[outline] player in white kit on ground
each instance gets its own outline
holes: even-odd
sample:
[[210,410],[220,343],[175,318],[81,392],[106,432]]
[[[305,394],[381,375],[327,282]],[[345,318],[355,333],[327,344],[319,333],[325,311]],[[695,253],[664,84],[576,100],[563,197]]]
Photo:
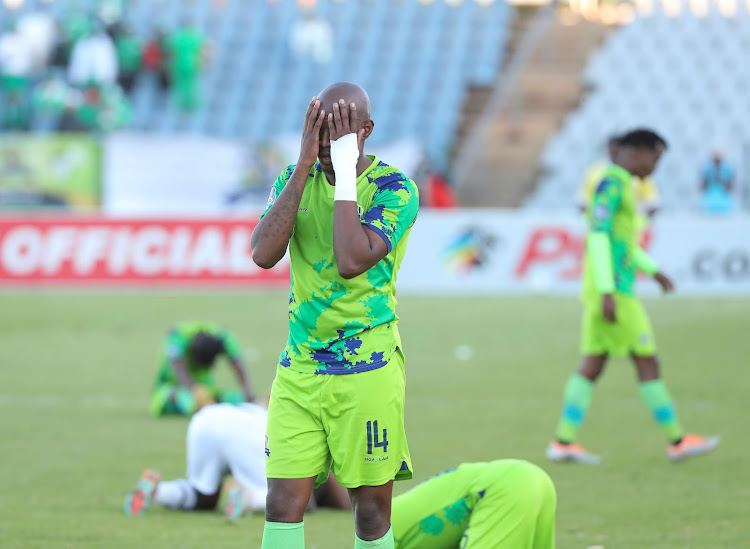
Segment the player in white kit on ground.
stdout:
[[[135,488],[125,497],[124,508],[128,515],[142,515],[153,502],[170,509],[189,511],[215,510],[218,504],[225,476],[231,474],[235,479],[226,485],[227,497],[225,512],[229,518],[236,518],[244,513],[264,510],[267,490],[265,471],[265,436],[267,411],[263,406],[248,403],[240,405],[218,404],[206,406],[192,417],[187,431],[187,478],[161,482],[160,473],[153,469],[145,469]],[[307,510],[322,506],[344,509],[351,509],[347,491],[332,478],[315,491]]]
[[[256,404],[217,404],[204,407],[191,418],[187,433],[187,478],[161,482],[159,472],[152,469],[145,469],[135,488],[125,497],[125,512],[130,515],[143,514],[153,502],[174,510],[214,510],[217,506],[225,476],[231,474],[237,482],[228,490],[230,494],[227,511],[238,515],[244,507],[250,510],[262,510],[265,506],[266,490],[264,441],[267,413],[266,409]],[[238,508],[236,504],[241,499],[245,504]]]

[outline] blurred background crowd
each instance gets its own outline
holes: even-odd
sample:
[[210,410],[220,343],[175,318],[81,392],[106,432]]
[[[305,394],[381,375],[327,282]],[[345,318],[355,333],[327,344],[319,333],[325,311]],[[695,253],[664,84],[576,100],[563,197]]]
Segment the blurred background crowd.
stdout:
[[[151,80],[165,102],[168,95],[176,109],[187,114],[200,108],[200,73],[207,59],[209,50],[204,33],[195,26],[187,15],[169,25],[140,26],[136,31],[126,16],[127,4],[124,0],[105,0],[89,3],[62,0],[38,5],[16,2],[18,13],[6,12],[0,43],[0,65],[3,97],[2,128],[6,131],[111,131],[131,126],[133,119],[132,95],[139,80]],[[15,7],[9,1],[5,7]]]
[[[423,205],[433,207],[482,206],[541,210],[574,209],[586,171],[606,160],[607,139],[634,127],[649,127],[663,134],[671,145],[653,179],[648,209],[728,214],[748,209],[750,189],[747,183],[750,109],[745,91],[749,83],[743,60],[750,49],[750,19],[746,2],[735,0],[636,0],[624,2],[577,1],[552,5],[534,0],[517,3],[483,0],[4,0],[0,13],[0,177],[0,203],[6,206],[55,205],[99,207],[106,213],[140,213],[120,197],[120,175],[110,170],[135,158],[159,178],[165,197],[176,184],[203,205],[206,188],[228,179],[210,209],[192,208],[187,213],[208,214],[231,208],[261,208],[265,190],[283,165],[294,161],[300,122],[308,98],[333,80],[349,79],[362,84],[371,95],[376,129],[370,142],[376,152],[414,177],[421,189]],[[58,159],[61,155],[96,181],[83,182],[69,170],[44,168],[41,158]],[[179,163],[177,150],[202,139],[206,155]],[[232,174],[218,175],[216,165],[232,146]],[[171,213],[169,205],[147,211]],[[95,188],[83,199],[80,187]]]

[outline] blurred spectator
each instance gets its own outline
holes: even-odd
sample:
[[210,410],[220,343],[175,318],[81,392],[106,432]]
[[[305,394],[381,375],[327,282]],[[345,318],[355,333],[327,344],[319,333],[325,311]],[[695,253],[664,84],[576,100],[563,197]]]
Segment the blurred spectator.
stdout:
[[102,25],[98,24],[94,26],[88,34],[79,39],[72,48],[68,73],[68,78],[71,84],[81,87],[89,85],[103,86],[117,83],[118,69],[117,53],[114,44]]
[[61,25],[63,41],[66,45],[69,56],[73,47],[82,38],[91,34],[94,26],[94,22],[90,16],[83,12],[79,11],[72,11],[64,15]]
[[55,38],[50,64],[53,67],[67,70],[70,60],[73,47],[79,40],[90,33],[92,28],[92,22],[89,16],[81,12],[74,10],[65,14],[61,20],[55,20],[56,29],[54,34]]
[[99,4],[97,10],[97,14],[100,20],[108,27],[120,24],[123,19],[125,11],[125,0],[99,0]]
[[293,53],[300,58],[313,61],[319,64],[326,64],[330,62],[333,56],[333,31],[330,23],[316,14],[314,5],[300,6],[302,17],[295,22],[290,35],[290,47]]
[[144,69],[151,71],[157,74],[160,87],[165,91],[169,86],[169,79],[167,70],[165,57],[166,39],[166,33],[159,28],[146,43],[143,49],[142,56],[142,62]]
[[30,126],[30,110],[27,98],[33,64],[33,49],[26,37],[19,32],[15,24],[11,24],[0,37],[0,85],[3,103],[2,122],[3,129],[20,130],[28,130]]
[[423,202],[425,206],[435,208],[454,208],[458,207],[458,201],[452,187],[442,173],[438,171],[433,171],[426,179],[423,187],[425,194]]
[[187,112],[192,112],[198,109],[201,103],[200,84],[200,75],[207,53],[206,39],[189,21],[185,20],[178,29],[168,35],[166,42],[166,64],[174,100],[178,109]]
[[705,162],[701,174],[702,208],[709,213],[729,213],[733,207],[732,193],[734,177],[734,171],[729,162],[725,159],[722,147],[716,145],[710,159]]
[[53,51],[57,41],[57,25],[53,17],[47,11],[36,11],[22,15],[18,22],[18,32],[25,37],[32,51],[32,71],[36,73],[43,71],[49,65]]
[[119,23],[109,27],[109,33],[114,43],[117,55],[119,73],[118,80],[120,85],[126,93],[130,93],[135,85],[136,78],[142,66],[142,50],[140,40],[125,24]]
[[73,104],[76,93],[67,83],[61,70],[56,69],[49,71],[48,75],[37,85],[33,93],[33,107],[35,122],[35,126],[42,130],[59,130],[63,118],[69,106]]
[[106,132],[123,128],[129,124],[132,116],[131,106],[118,84],[107,84],[105,85],[89,85],[83,90],[83,94],[74,107],[72,114],[66,117],[64,129],[68,131],[83,131]]

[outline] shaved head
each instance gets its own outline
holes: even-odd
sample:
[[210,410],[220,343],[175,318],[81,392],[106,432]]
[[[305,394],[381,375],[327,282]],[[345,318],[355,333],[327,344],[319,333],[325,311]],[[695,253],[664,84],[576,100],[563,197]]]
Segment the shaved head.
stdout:
[[[338,82],[327,87],[321,91],[317,97],[320,102],[320,108],[325,111],[326,118],[334,112],[333,105],[338,103],[340,108],[348,108],[353,102],[356,109],[358,127],[352,127],[353,133],[364,129],[364,138],[369,137],[373,130],[375,124],[371,119],[371,108],[369,96],[361,86],[350,82]],[[328,122],[324,122],[320,129],[319,154],[318,158],[321,166],[326,173],[333,173],[333,168],[330,156],[330,137]],[[343,100],[346,107],[341,107],[340,100]]]
[[339,82],[329,86],[322,90],[318,96],[322,107],[328,113],[332,112],[332,106],[341,99],[345,100],[346,104],[354,103],[358,113],[364,113],[364,119],[359,122],[363,122],[371,117],[371,109],[369,96],[361,86],[350,82]]

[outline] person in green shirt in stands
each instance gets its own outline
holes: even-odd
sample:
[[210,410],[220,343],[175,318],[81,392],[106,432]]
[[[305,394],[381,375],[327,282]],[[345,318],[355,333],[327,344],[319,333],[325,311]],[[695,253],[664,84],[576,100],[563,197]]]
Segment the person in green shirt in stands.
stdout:
[[[245,402],[253,402],[255,398],[237,340],[230,332],[213,323],[193,321],[177,324],[167,334],[162,346],[160,366],[156,378],[151,403],[151,414],[157,416],[174,414],[181,415],[191,415],[202,407],[215,402],[224,402],[238,404]],[[222,355],[226,357],[237,376],[241,389],[226,389],[216,386],[213,375],[213,367],[217,359]]]
[[166,41],[167,65],[174,100],[177,108],[183,111],[190,112],[197,110],[200,106],[201,99],[200,86],[200,75],[206,51],[206,41],[200,32],[185,21],[179,28],[168,36]]
[[140,41],[136,35],[125,25],[120,23],[110,28],[110,33],[113,37],[115,48],[117,53],[118,65],[118,82],[124,91],[129,94],[132,90],[135,84],[137,76],[142,66],[142,46]]

